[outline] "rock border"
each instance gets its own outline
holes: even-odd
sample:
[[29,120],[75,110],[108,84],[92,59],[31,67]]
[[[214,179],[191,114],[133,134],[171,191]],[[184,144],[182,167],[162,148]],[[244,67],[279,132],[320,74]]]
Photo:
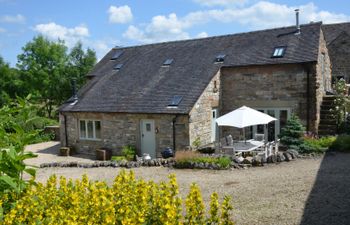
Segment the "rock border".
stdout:
[[[239,169],[246,169],[252,167],[256,167],[263,166],[267,164],[273,164],[283,162],[287,162],[295,160],[298,158],[313,158],[318,156],[320,154],[312,154],[300,155],[297,151],[293,150],[289,150],[279,152],[266,158],[260,155],[257,155],[253,157],[240,158],[240,157],[231,158],[232,162],[228,167],[224,168],[217,164],[211,163],[198,163],[192,162],[177,164],[174,158],[164,159],[161,158],[157,159],[145,160],[133,161],[129,161],[123,160],[118,162],[114,161],[95,161],[90,163],[73,161],[74,162],[60,162],[44,163],[40,164],[40,168],[57,167],[71,167],[86,168],[107,167],[111,167],[118,168],[116,167],[126,168],[149,167],[170,167],[178,169],[203,169],[216,170]],[[205,155],[203,156],[217,157],[224,156],[222,155]]]

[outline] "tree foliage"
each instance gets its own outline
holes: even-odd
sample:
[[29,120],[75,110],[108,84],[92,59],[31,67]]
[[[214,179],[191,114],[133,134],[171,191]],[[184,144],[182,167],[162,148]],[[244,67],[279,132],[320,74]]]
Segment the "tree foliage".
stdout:
[[85,82],[85,76],[92,68],[96,62],[96,55],[94,51],[90,49],[84,50],[82,45],[79,41],[69,52],[64,42],[60,40],[56,41],[52,41],[42,36],[35,37],[22,48],[22,53],[18,55],[17,69],[11,68],[0,56],[0,106],[4,105],[17,96],[24,97],[30,94],[32,95],[32,99],[41,104],[43,113],[42,114],[52,118],[55,114],[55,109],[71,96],[71,81],[73,78],[77,80],[78,88],[82,86]]
[[16,95],[21,95],[22,92],[20,88],[21,84],[21,81],[18,76],[18,71],[15,69],[10,67],[10,65],[4,61],[4,60],[0,55],[0,107],[5,104],[9,103]]

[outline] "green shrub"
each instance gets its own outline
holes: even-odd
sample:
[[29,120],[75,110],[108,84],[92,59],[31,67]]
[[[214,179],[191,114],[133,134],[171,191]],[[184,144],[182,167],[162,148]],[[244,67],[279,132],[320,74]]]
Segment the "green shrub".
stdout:
[[325,152],[332,144],[336,139],[337,138],[333,136],[329,136],[327,137],[323,137],[318,139],[314,138],[304,138],[304,142],[300,147],[300,152],[305,153],[312,153],[310,152],[320,153]]
[[221,168],[227,168],[230,166],[231,160],[229,157],[224,156],[215,158],[216,157],[212,157],[204,156],[206,157],[200,156],[196,156],[198,157],[192,158],[177,160],[176,161],[177,164],[180,164],[180,167],[184,167],[184,168],[188,167],[191,163],[209,163],[218,165]]
[[112,156],[111,160],[114,161],[119,162],[123,160],[126,160],[125,156]]
[[287,121],[286,125],[282,130],[280,136],[279,134],[280,140],[280,142],[284,145],[290,148],[292,148],[299,151],[300,150],[300,146],[303,145],[303,139],[302,139],[305,129],[296,115],[292,115],[292,117]]
[[329,148],[332,150],[344,152],[350,152],[350,135],[339,135]]
[[133,160],[134,157],[136,153],[136,149],[135,146],[129,145],[127,145],[123,147],[122,150],[122,155],[128,160]]
[[196,148],[194,149],[198,149],[199,148],[201,144],[200,137],[197,137],[192,143],[192,145]]

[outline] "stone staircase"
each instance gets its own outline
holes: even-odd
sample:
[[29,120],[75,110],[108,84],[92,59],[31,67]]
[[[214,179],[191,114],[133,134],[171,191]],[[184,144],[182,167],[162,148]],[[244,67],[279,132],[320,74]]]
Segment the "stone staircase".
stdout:
[[329,109],[334,109],[334,102],[335,96],[333,95],[325,95],[322,102],[320,112],[320,121],[318,129],[318,132],[319,136],[332,135],[336,134],[337,128],[336,124],[336,120],[333,116]]

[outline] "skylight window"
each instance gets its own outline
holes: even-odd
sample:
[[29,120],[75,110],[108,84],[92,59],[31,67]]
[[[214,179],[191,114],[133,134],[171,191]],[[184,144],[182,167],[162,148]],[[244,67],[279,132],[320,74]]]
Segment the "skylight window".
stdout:
[[272,57],[276,58],[281,57],[283,57],[285,53],[286,49],[286,47],[275,47]]
[[121,50],[116,50],[116,51],[112,57],[111,60],[116,60],[117,59],[122,55],[123,51]]
[[118,71],[122,68],[123,64],[122,65],[121,63],[116,65],[112,68],[115,70],[119,70]]
[[181,101],[183,97],[178,95],[175,95],[171,100],[170,105],[169,103],[168,107],[177,107]]
[[220,63],[224,62],[225,56],[227,55],[223,54],[218,54],[215,59],[215,63]]
[[172,58],[168,58],[170,59],[167,59],[163,62],[163,66],[167,66],[171,65],[174,60]]

